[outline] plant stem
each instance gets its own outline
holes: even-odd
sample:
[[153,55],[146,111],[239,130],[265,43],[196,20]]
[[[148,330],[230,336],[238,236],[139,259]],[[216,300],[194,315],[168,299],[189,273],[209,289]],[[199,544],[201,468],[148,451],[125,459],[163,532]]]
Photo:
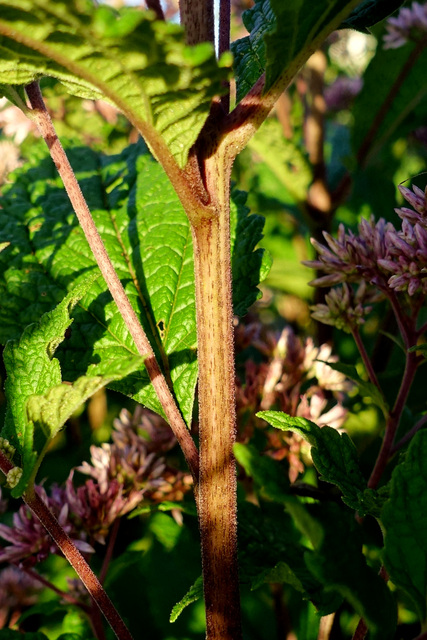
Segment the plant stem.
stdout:
[[391,455],[395,436],[397,431],[402,413],[417,369],[418,359],[414,352],[408,352],[406,362],[405,369],[400,389],[394,406],[390,414],[387,422],[386,429],[380,452],[368,483],[368,487],[372,488],[376,488]]
[[180,9],[181,25],[185,28],[186,36],[186,40],[189,45],[195,45],[204,42],[209,42],[214,43],[215,39],[214,30],[214,5],[213,0],[198,0],[195,2],[191,0],[180,0]]
[[114,522],[109,536],[107,548],[99,575],[99,580],[102,585],[105,580],[108,569],[108,567],[112,557],[115,543],[117,539],[118,532],[120,524],[120,518],[117,518]]
[[392,447],[391,454],[392,455],[402,448],[406,443],[410,441],[417,432],[426,425],[427,421],[427,414],[420,418],[417,422],[401,439],[401,440]]
[[51,590],[55,593],[62,599],[79,608],[85,612],[86,614],[90,615],[90,607],[75,598],[57,587],[43,576],[39,574],[35,571],[33,569],[21,566],[20,567],[18,563],[14,563],[17,568],[22,571],[29,575],[32,579],[36,580]]
[[370,359],[366,351],[365,346],[361,338],[360,333],[357,327],[352,328],[352,335],[355,342],[357,346],[370,380],[378,389],[382,393],[381,387],[378,380],[374,370]]
[[235,387],[232,312],[229,213],[229,188],[230,166],[219,153],[209,155],[205,165],[207,189],[215,203],[216,215],[212,219],[201,218],[198,224],[192,224],[194,248],[198,339],[200,439],[199,514],[208,640],[239,640],[241,636],[240,609],[237,557],[237,521],[236,476],[233,446],[235,439]]
[[120,640],[132,640],[132,636],[102,586],[98,579],[82,555],[62,528],[55,517],[37,494],[36,494],[33,488],[24,494],[23,498],[27,505],[44,526],[66,558],[73,567],[87,589],[90,595],[101,611],[110,625],[116,636]]
[[182,417],[160,368],[148,339],[131,305],[103,244],[88,207],[64,150],[59,140],[48,112],[45,105],[37,82],[33,82],[25,88],[32,108],[31,115],[48,147],[52,158],[62,179],[66,190],[92,252],[113,298],[134,341],[139,354],[145,357],[144,363],[151,381],[170,425],[181,447],[196,484],[198,477],[198,453],[193,440]]
[[329,640],[333,625],[335,617],[335,613],[332,613],[325,616],[322,616],[320,620],[319,629],[317,640]]
[[362,619],[360,619],[357,627],[353,636],[352,640],[364,640],[365,637],[368,631],[365,621]]
[[146,2],[147,8],[155,12],[157,20],[163,20],[164,22],[165,18],[164,13],[160,3],[160,0],[146,0]]

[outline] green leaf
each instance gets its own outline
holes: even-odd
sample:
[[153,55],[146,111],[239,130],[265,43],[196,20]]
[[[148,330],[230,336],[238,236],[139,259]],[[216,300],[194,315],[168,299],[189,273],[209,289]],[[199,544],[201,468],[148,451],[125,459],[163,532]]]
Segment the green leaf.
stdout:
[[337,363],[323,362],[331,368],[343,374],[350,379],[355,382],[358,387],[361,394],[370,398],[374,404],[380,408],[385,418],[387,419],[389,412],[389,407],[383,395],[376,385],[368,381],[362,379],[359,375],[356,368],[352,365],[338,362]]
[[304,556],[311,551],[301,540],[301,536],[289,513],[277,504],[263,502],[259,507],[247,502],[242,502],[239,506],[239,557],[240,577],[242,582],[248,582],[253,590],[267,583],[285,583],[290,585],[301,594],[304,599],[309,600],[314,604],[321,616],[336,611],[343,599],[333,592],[326,592],[322,585],[307,567]]
[[260,493],[261,497],[269,499],[283,504],[292,497],[289,492],[289,481],[285,467],[267,456],[262,456],[256,448],[250,445],[236,443],[234,446],[234,454],[238,463],[243,467],[247,475],[253,479]]
[[249,215],[250,209],[245,205],[247,197],[245,192],[233,188],[230,212],[230,238],[232,249],[233,305],[234,313],[239,316],[245,315],[249,307],[263,295],[257,287],[268,275],[272,262],[270,254],[264,249],[254,249],[263,237],[262,233],[265,221],[263,217],[255,214]]
[[342,498],[345,503],[355,509],[360,507],[359,495],[365,491],[366,482],[359,468],[357,453],[354,445],[347,434],[341,434],[333,428],[326,426],[320,428],[312,422],[304,418],[292,417],[278,411],[263,411],[256,415],[265,420],[274,427],[286,431],[292,431],[297,433],[302,437],[312,446],[311,453],[313,462],[324,481],[334,484],[339,487],[342,493]]
[[352,513],[344,511],[339,505],[329,503],[320,505],[312,505],[312,515],[316,517],[323,526],[322,544],[313,552],[305,555],[306,564],[327,591],[336,591],[346,599],[367,624],[371,640],[393,640],[397,618],[396,605],[393,597],[382,578],[368,565],[362,551],[362,538],[360,525],[356,521]]
[[138,507],[130,512],[126,518],[131,519],[142,514],[151,513],[162,512],[166,512],[174,510],[177,510],[189,515],[193,516],[197,516],[197,511],[194,503],[176,502],[169,501],[165,501],[157,504],[146,504]]
[[203,579],[200,575],[184,596],[173,608],[170,615],[170,621],[171,623],[175,622],[184,609],[189,605],[203,597]]
[[392,475],[390,500],[385,504],[382,515],[382,521],[385,531],[384,562],[393,583],[408,593],[414,601],[420,619],[425,624],[427,617],[427,490],[427,431],[423,430],[415,435],[402,462],[395,468]]
[[[105,245],[132,304],[141,321],[167,379],[171,380],[176,398],[187,424],[191,420],[197,374],[193,255],[191,233],[187,217],[163,170],[147,152],[142,143],[130,147],[118,156],[106,157],[86,148],[70,149],[68,153]],[[0,211],[0,241],[8,241],[12,244],[0,254],[0,341],[18,337],[27,324],[53,308],[76,283],[92,272],[99,273],[86,240],[76,220],[54,166],[47,154],[36,147],[31,165],[16,172],[14,183],[5,188]],[[71,335],[58,350],[64,380],[73,381],[85,374],[92,364],[91,376],[102,375],[106,364],[120,368],[121,362],[138,353],[103,280],[98,278],[75,310]],[[235,192],[232,208],[232,245],[233,261],[236,269],[234,301],[235,309],[242,313],[257,298],[256,275],[262,276],[266,261],[254,247],[260,234],[261,217],[248,215],[241,192]],[[162,408],[143,368],[110,386],[161,414]],[[240,285],[240,279],[245,277],[245,263],[252,267],[251,282]],[[253,217],[258,234],[249,239]]]
[[313,178],[311,168],[306,155],[299,144],[284,137],[280,122],[274,118],[267,118],[257,132],[251,139],[248,145],[250,149],[257,153],[280,181],[296,202],[304,201]]
[[405,0],[363,0],[350,14],[341,24],[339,28],[349,28],[354,29],[363,33],[370,33],[369,27],[374,25],[388,17],[395,11],[404,4]]
[[254,6],[243,14],[243,21],[250,35],[233,43],[231,48],[235,58],[234,66],[236,77],[238,102],[244,96],[265,70],[266,76],[264,91],[268,91],[283,75],[290,82],[295,74],[308,58],[331,32],[342,22],[357,4],[357,0],[316,0],[315,4],[310,0],[291,0],[286,3],[281,0],[256,0]]
[[180,166],[185,165],[189,149],[195,141],[208,115],[212,98],[224,91],[223,82],[229,75],[229,70],[223,67],[232,61],[225,57],[217,64],[213,46],[207,42],[194,47],[186,47],[183,30],[177,25],[169,22],[155,21],[153,13],[124,7],[120,12],[104,5],[97,7],[88,0],[0,0],[0,85],[25,85],[44,75],[58,78],[71,93],[88,98],[106,98],[125,114],[157,151],[164,141]]
[[[390,144],[393,139],[404,136],[425,123],[427,110],[427,88],[424,80],[427,63],[427,49],[423,50],[417,58],[413,58],[415,44],[410,43],[397,49],[386,50],[379,46],[364,75],[363,87],[353,104],[354,124],[352,131],[352,144],[355,155],[368,143],[371,156],[377,153],[385,143]],[[376,126],[379,117],[379,127]]]
[[28,484],[32,482],[51,441],[76,409],[95,392],[113,380],[120,379],[143,365],[143,358],[132,356],[123,362],[120,369],[104,366],[104,375],[91,376],[90,369],[87,376],[79,379],[71,386],[61,384],[61,372],[58,359],[53,356],[71,322],[70,312],[90,287],[94,276],[73,290],[54,310],[43,315],[40,321],[28,326],[19,340],[9,341],[4,351],[4,361],[7,374],[5,386],[5,394],[8,401],[4,428],[1,434],[16,448],[22,459],[23,474],[17,486],[13,488],[12,495],[17,498],[24,492]]

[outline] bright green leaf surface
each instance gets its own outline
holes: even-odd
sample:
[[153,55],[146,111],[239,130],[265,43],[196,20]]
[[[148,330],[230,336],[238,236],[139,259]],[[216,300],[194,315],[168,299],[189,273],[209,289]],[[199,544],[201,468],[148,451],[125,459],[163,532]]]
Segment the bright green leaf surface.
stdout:
[[[427,66],[427,52],[425,48],[419,57],[412,59],[412,64],[408,64],[414,53],[414,44],[410,43],[405,46],[391,50],[384,50],[380,44],[374,57],[364,75],[363,89],[357,97],[353,106],[354,122],[352,129],[352,142],[355,155],[368,142],[373,153],[396,135],[405,135],[417,127],[425,124],[427,112],[427,87],[425,81],[425,70]],[[380,125],[376,127],[376,120],[380,116]],[[375,125],[375,131],[371,128]]]
[[291,0],[287,2],[280,0],[256,0],[254,7],[244,13],[243,20],[250,35],[233,43],[232,50],[235,57],[234,67],[236,76],[238,102],[243,97],[265,70],[266,74],[265,92],[270,88],[284,73],[290,81],[309,56],[320,44],[340,23],[357,4],[357,0],[317,0],[315,4],[310,0]]
[[333,428],[326,426],[320,428],[312,422],[304,418],[289,416],[281,412],[271,411],[263,411],[256,415],[265,420],[274,427],[286,431],[292,431],[297,433],[301,436],[312,446],[311,453],[313,461],[323,480],[339,487],[342,492],[344,502],[355,509],[359,508],[359,495],[366,489],[366,482],[359,467],[356,449],[347,434],[341,434]]
[[58,346],[64,338],[64,333],[72,322],[69,313],[83,295],[88,286],[83,284],[70,294],[51,312],[44,314],[39,321],[27,327],[19,340],[9,341],[5,348],[3,357],[7,375],[5,385],[5,393],[7,400],[7,410],[2,435],[16,448],[22,459],[23,475],[20,482],[14,490],[14,494],[21,495],[37,463],[38,454],[43,448],[48,436],[41,434],[43,443],[36,448],[34,433],[34,425],[29,421],[26,410],[27,401],[31,396],[43,394],[46,390],[61,383],[61,373],[59,361],[53,357]]
[[427,616],[427,609],[426,605],[427,597],[427,431],[423,430],[418,433],[411,442],[405,458],[395,469],[392,476],[390,499],[383,508],[382,519],[385,530],[385,543],[384,562],[393,582],[408,593],[415,602],[420,619],[425,623]]
[[[140,144],[129,148],[118,156],[106,157],[82,147],[68,152],[106,247],[167,377],[171,380],[180,407],[186,421],[190,422],[197,375],[193,261],[191,233],[186,215],[164,172]],[[2,341],[19,336],[27,324],[54,307],[74,284],[76,278],[83,279],[97,268],[84,236],[79,227],[50,158],[36,149],[32,167],[16,173],[15,183],[6,189],[0,212],[0,239],[11,243],[0,255],[0,337]],[[120,370],[121,363],[137,353],[134,345],[102,279],[98,279],[76,309],[70,338],[63,343],[57,355],[61,362],[64,380],[73,381],[86,373],[89,366],[94,365],[91,375],[103,374],[106,364]],[[244,195],[237,191],[232,206],[232,247],[235,289],[234,305],[237,312],[244,313],[259,295],[257,277],[263,275],[267,261],[260,251],[252,252],[261,232],[262,218],[248,215]],[[141,370],[110,386],[158,412],[163,413],[145,370]],[[247,264],[251,269],[251,280],[246,279]],[[255,227],[256,237],[249,237]]]
[[212,98],[222,92],[222,83],[228,76],[228,69],[218,66],[212,45],[205,43],[192,48],[185,45],[183,31],[178,25],[153,20],[153,13],[126,8],[118,12],[104,5],[97,7],[88,0],[0,0],[0,84],[20,85],[27,84],[43,75],[52,76],[62,81],[71,93],[90,98],[105,97],[118,107],[153,142],[162,137],[180,166],[185,165],[189,149],[195,141],[208,115]]
[[184,596],[173,608],[170,615],[170,621],[171,623],[175,622],[184,609],[189,605],[203,597],[203,581],[202,576],[199,576]]
[[403,5],[405,0],[363,0],[341,24],[339,28],[351,28],[365,33],[369,33],[369,27],[374,25],[383,20]]

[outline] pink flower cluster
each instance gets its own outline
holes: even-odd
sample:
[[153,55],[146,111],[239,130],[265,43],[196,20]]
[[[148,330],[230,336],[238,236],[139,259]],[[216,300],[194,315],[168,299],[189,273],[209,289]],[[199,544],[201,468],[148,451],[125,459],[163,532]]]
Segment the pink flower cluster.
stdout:
[[293,482],[304,469],[301,458],[302,439],[295,435],[264,427],[265,423],[254,417],[257,411],[274,408],[295,416],[304,417],[313,421],[320,426],[328,425],[339,429],[346,419],[347,411],[343,406],[343,402],[352,385],[342,374],[332,369],[327,363],[337,362],[337,357],[332,355],[330,346],[326,344],[316,348],[311,337],[303,340],[296,335],[289,326],[280,333],[268,331],[258,321],[245,326],[240,324],[236,329],[236,352],[241,351],[251,344],[260,353],[261,362],[250,359],[245,360],[243,380],[237,380],[236,387],[238,422],[241,427],[238,437],[239,441],[248,442],[261,428],[265,436],[265,453],[276,459],[287,459],[290,467],[289,477]]
[[[166,500],[180,500],[192,487],[192,476],[168,466],[163,454],[175,446],[175,439],[168,425],[158,416],[139,406],[132,417],[125,409],[114,423],[113,443],[91,448],[91,464],[85,462],[79,467],[71,471],[64,487],[52,486],[49,496],[43,487],[37,487],[38,494],[54,514],[63,528],[81,551],[85,553],[93,552],[93,542],[104,543],[110,528],[116,519],[128,513],[143,501],[157,503]],[[0,550],[0,561],[19,562],[28,568],[45,559],[51,553],[61,553],[39,521],[24,504],[13,517],[13,528],[0,523],[0,537],[11,544]],[[74,483],[76,470],[90,477],[83,485],[76,487]]]
[[[339,284],[343,286],[334,289],[326,295],[325,304],[320,304],[313,307],[313,316],[320,321],[348,330],[352,330],[365,321],[365,316],[370,312],[373,303],[393,292],[403,292],[415,300],[427,294],[427,193],[414,185],[413,190],[400,186],[400,192],[413,208],[404,207],[395,209],[402,221],[401,227],[398,231],[393,224],[382,219],[375,223],[373,216],[368,220],[363,219],[359,224],[358,235],[340,225],[337,238],[333,238],[329,233],[324,233],[326,246],[312,239],[312,243],[318,253],[317,259],[303,263],[324,274],[312,281],[311,285],[321,287],[333,287]],[[356,290],[352,286],[353,282],[359,285]]]
[[386,23],[387,32],[384,38],[384,49],[398,48],[404,45],[410,40],[418,40],[422,37],[426,38],[427,30],[427,3],[421,4],[415,1],[410,8],[404,6],[400,11],[398,16],[389,18]]

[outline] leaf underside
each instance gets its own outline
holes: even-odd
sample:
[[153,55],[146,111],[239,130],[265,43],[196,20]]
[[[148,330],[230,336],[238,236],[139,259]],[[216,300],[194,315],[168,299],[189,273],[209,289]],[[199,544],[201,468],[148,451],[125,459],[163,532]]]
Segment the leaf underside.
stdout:
[[243,21],[250,35],[234,42],[231,47],[234,57],[234,67],[237,89],[237,98],[239,102],[255,83],[265,70],[266,76],[264,91],[268,91],[284,73],[289,83],[309,56],[333,30],[337,28],[357,4],[357,0],[318,0],[314,3],[310,0],[294,0],[286,2],[282,0],[256,0],[254,6],[243,14]]
[[144,135],[149,143],[155,145],[160,140],[164,141],[180,166],[185,166],[189,149],[194,143],[209,113],[212,98],[223,92],[223,83],[229,75],[229,70],[217,64],[213,46],[206,42],[193,48],[185,45],[184,32],[178,25],[154,20],[154,13],[128,8],[117,11],[104,5],[96,8],[90,0],[0,0],[0,85],[25,85],[45,75],[59,79],[72,94],[87,98],[105,98],[117,106]]
[[[106,157],[86,148],[76,148],[69,151],[70,159],[103,240],[128,296],[142,323],[166,377],[170,381],[185,421],[190,424],[197,376],[196,332],[193,261],[191,232],[186,215],[162,168],[152,158],[140,142],[117,156]],[[45,152],[35,148],[31,166],[16,172],[14,184],[7,187],[1,202],[0,217],[0,239],[11,243],[0,254],[0,342],[19,337],[25,327],[61,301],[69,290],[98,270],[52,162]],[[102,373],[106,363],[120,371],[122,361],[138,354],[102,278],[98,278],[74,310],[71,334],[61,345],[56,354],[61,364],[63,380],[73,382],[92,366],[91,375]],[[232,208],[233,261],[235,265],[235,310],[243,314],[259,295],[257,276],[264,273],[266,260],[260,250],[254,251],[263,218],[248,215],[242,192],[236,192]],[[162,410],[144,368],[108,385],[161,414]],[[252,285],[239,284],[246,263],[251,265]],[[250,240],[247,235],[255,224],[258,236]]]

